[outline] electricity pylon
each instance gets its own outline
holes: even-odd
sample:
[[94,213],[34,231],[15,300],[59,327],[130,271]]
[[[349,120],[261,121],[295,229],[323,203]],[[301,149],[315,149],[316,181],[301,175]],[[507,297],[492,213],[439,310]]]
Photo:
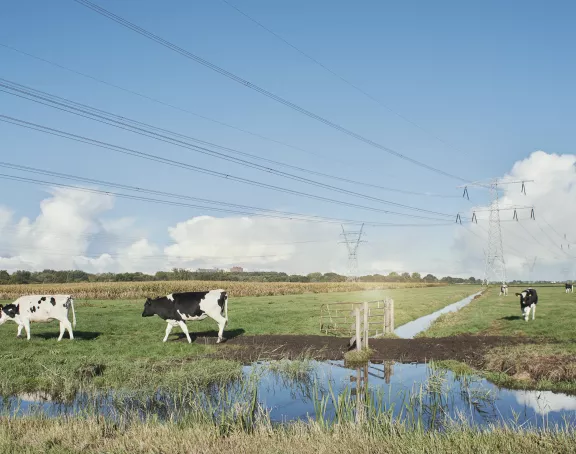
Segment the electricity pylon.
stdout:
[[357,277],[358,265],[358,252],[359,244],[364,241],[361,240],[363,232],[363,228],[364,224],[363,223],[359,231],[346,231],[343,225],[341,225],[342,229],[342,233],[341,236],[345,239],[340,243],[345,243],[347,247],[348,255],[347,281],[356,281]]

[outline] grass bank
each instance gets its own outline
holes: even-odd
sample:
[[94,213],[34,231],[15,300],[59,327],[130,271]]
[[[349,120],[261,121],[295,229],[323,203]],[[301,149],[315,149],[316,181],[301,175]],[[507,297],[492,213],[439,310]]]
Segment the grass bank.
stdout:
[[526,287],[509,287],[509,297],[498,297],[498,288],[491,288],[483,296],[457,312],[443,315],[421,336],[432,337],[443,337],[461,334],[510,336],[534,339],[534,343],[494,348],[485,353],[482,367],[484,375],[490,380],[507,387],[520,388],[543,389],[576,393],[576,334],[572,315],[576,299],[576,294],[566,294],[562,286],[534,286],[538,292],[539,298],[534,321],[531,316],[527,323],[521,316],[519,298],[513,295]]
[[50,420],[37,418],[17,419],[0,419],[0,453],[81,453],[85,454],[106,452],[115,453],[147,453],[192,452],[200,454],[225,453],[284,453],[313,454],[322,453],[341,454],[355,452],[416,454],[425,452],[429,454],[460,453],[521,453],[526,454],[573,453],[576,437],[572,430],[559,430],[533,431],[523,429],[499,428],[477,431],[464,427],[449,429],[445,433],[409,430],[400,425],[384,425],[380,426],[343,424],[328,430],[315,423],[300,423],[285,427],[273,427],[263,423],[248,431],[233,425],[223,434],[220,427],[209,425],[187,425],[151,423],[140,423],[123,428],[95,419],[60,419]]
[[[77,323],[74,342],[66,338],[57,344],[58,323],[32,324],[30,341],[16,338],[16,324],[9,322],[0,327],[0,343],[2,347],[0,366],[0,394],[36,391],[69,394],[80,388],[101,389],[113,388],[151,390],[161,387],[174,388],[212,381],[224,381],[237,377],[240,372],[240,364],[226,359],[226,353],[219,360],[201,358],[218,350],[239,348],[230,344],[212,345],[174,341],[182,336],[180,329],[174,329],[167,343],[162,343],[166,325],[160,318],[142,318],[143,300],[76,300]],[[229,302],[229,324],[225,331],[225,337],[264,334],[319,334],[319,314],[322,303],[337,301],[359,301],[387,296],[395,298],[396,324],[402,324],[460,299],[472,291],[468,286],[446,286],[429,288],[408,288],[347,293],[313,294],[264,297],[231,298]],[[216,335],[216,325],[211,319],[188,323],[190,333]]]

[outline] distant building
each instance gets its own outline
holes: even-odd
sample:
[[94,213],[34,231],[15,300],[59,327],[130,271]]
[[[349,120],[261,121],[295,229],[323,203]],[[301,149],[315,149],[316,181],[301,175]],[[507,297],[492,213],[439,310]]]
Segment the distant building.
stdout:
[[230,272],[242,272],[244,271],[242,267],[238,266],[233,266],[235,267],[230,268]]
[[216,268],[207,269],[203,268],[198,268],[197,271],[199,273],[216,273],[223,272],[223,270]]

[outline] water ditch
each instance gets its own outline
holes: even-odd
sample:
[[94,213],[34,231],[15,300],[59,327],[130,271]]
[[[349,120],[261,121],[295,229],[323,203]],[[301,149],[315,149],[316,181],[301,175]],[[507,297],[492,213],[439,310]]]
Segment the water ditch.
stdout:
[[432,313],[419,318],[396,328],[394,332],[399,338],[412,339],[418,334],[428,329],[434,321],[444,314],[457,311],[469,304],[478,296],[482,294],[482,290],[461,300]]
[[498,387],[484,379],[472,376],[459,375],[431,364],[370,363],[358,368],[347,368],[342,361],[316,362],[292,362],[287,361],[259,363],[244,367],[242,379],[223,385],[214,385],[201,389],[183,389],[177,393],[158,392],[153,396],[117,391],[98,394],[79,393],[71,402],[62,402],[40,394],[23,394],[0,399],[0,412],[13,417],[40,415],[48,417],[100,415],[118,421],[128,421],[132,418],[175,421],[198,418],[210,421],[222,420],[227,415],[263,415],[274,423],[313,419],[325,422],[341,422],[353,420],[362,414],[371,419],[377,419],[383,416],[415,426],[429,428],[440,428],[454,422],[480,427],[503,423],[526,427],[549,427],[555,425],[576,427],[576,397],[547,391],[512,390]]

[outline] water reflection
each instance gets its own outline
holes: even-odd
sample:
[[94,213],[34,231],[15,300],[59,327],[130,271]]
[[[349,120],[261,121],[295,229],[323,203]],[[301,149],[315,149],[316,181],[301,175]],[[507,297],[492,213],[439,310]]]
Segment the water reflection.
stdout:
[[457,375],[429,364],[404,364],[388,361],[350,368],[342,361],[304,363],[259,363],[244,367],[244,378],[225,385],[183,390],[176,394],[162,391],[149,395],[114,392],[99,394],[78,394],[72,402],[64,403],[37,392],[0,399],[0,406],[6,414],[20,416],[39,412],[48,416],[97,414],[124,420],[135,417],[145,419],[150,417],[173,421],[192,417],[210,421],[216,418],[243,418],[247,424],[256,419],[263,408],[272,422],[314,419],[321,421],[341,421],[358,422],[386,417],[402,421],[414,427],[443,429],[448,423],[461,422],[479,427],[506,422],[544,427],[550,424],[563,424],[567,421],[576,427],[576,397],[549,392],[502,389],[481,378],[465,375]]

